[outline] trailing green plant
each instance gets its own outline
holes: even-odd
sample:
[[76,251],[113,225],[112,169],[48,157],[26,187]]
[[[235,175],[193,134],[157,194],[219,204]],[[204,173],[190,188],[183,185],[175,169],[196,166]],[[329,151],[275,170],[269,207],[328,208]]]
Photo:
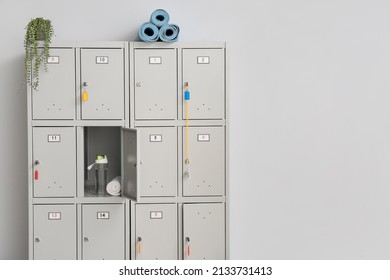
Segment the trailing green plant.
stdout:
[[[42,65],[46,72],[47,70],[47,60],[49,56],[49,46],[51,42],[54,35],[53,27],[50,20],[39,17],[31,20],[26,27],[26,32],[24,40],[25,56],[25,70],[26,80],[27,84],[31,86],[35,91],[39,85],[39,72]],[[42,41],[43,45],[41,49],[39,42]]]

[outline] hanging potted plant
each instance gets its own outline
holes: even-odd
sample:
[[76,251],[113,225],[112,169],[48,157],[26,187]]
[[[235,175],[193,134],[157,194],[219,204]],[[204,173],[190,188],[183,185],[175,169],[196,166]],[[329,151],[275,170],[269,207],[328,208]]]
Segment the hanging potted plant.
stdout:
[[[42,65],[46,72],[47,70],[47,60],[49,56],[49,46],[54,35],[54,31],[50,20],[41,18],[35,18],[30,21],[26,27],[26,32],[24,40],[25,53],[25,69],[26,81],[29,86],[36,90],[39,84],[39,72]],[[40,43],[40,42],[42,42],[42,47]]]

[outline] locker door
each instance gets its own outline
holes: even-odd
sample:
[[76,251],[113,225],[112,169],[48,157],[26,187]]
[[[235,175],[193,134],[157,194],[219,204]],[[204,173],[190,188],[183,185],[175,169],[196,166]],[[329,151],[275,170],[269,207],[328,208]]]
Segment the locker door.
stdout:
[[76,210],[74,205],[34,205],[34,226],[33,255],[35,260],[59,259],[66,260],[76,260]]
[[88,101],[82,98],[82,119],[124,119],[124,57],[122,49],[81,49],[81,92],[86,91],[88,95]]
[[206,203],[202,204],[183,204],[183,251],[184,259],[193,260],[206,259],[210,260],[225,259],[225,208],[223,203]]
[[[224,127],[189,127],[189,134],[188,144],[189,150],[189,164],[186,166],[184,157],[186,146],[184,142],[186,141],[185,128],[183,128],[183,196],[220,196],[225,194],[225,147]],[[185,175],[188,170],[189,176]]]
[[[189,103],[189,119],[224,119],[225,101],[225,76],[224,49],[183,49],[183,83],[188,82],[191,95]],[[185,106],[183,106],[183,118],[185,118]]]
[[140,260],[144,260],[161,259],[159,260],[177,259],[177,212],[175,204],[136,204],[136,241],[135,239],[136,246],[136,259]]
[[123,204],[113,204],[109,205],[105,204],[100,204],[96,205],[82,205],[82,259],[87,260],[96,260],[100,259],[115,260],[123,260],[125,256],[124,236],[125,230],[124,208]]
[[141,133],[141,142],[140,146],[142,155],[140,168],[141,180],[141,196],[175,196],[177,188],[177,129],[174,127],[160,127],[146,128],[147,127],[139,129]]
[[140,120],[143,119],[176,119],[177,113],[177,73],[176,50],[172,49],[135,49],[135,118]]
[[74,197],[76,189],[76,139],[74,127],[33,127],[33,179],[34,197]]
[[131,200],[138,201],[140,194],[139,187],[140,189],[140,161],[139,163],[141,157],[140,152],[140,135],[137,129],[122,128],[122,142],[121,140],[122,152],[122,196]]
[[52,48],[50,51],[50,57],[48,58],[47,71],[40,71],[40,83],[38,89],[32,92],[33,119],[74,119],[75,113],[75,64],[74,49],[56,49]]

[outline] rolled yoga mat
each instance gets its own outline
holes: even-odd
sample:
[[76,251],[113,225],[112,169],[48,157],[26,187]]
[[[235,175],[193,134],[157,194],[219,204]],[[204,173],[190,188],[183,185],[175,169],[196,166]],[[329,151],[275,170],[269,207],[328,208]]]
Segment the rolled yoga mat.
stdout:
[[139,32],[139,36],[142,41],[149,42],[154,42],[158,40],[159,36],[159,30],[157,26],[152,23],[148,22],[146,22],[140,27]]
[[165,10],[161,9],[156,9],[152,14],[150,20],[150,22],[154,24],[158,27],[161,27],[169,22],[169,15]]
[[161,41],[166,42],[174,42],[178,40],[178,36],[180,31],[180,29],[177,25],[173,24],[166,24],[162,26],[159,31],[159,37]]
[[117,176],[108,183],[106,189],[109,194],[115,196],[119,196],[121,192],[121,177],[119,176]]

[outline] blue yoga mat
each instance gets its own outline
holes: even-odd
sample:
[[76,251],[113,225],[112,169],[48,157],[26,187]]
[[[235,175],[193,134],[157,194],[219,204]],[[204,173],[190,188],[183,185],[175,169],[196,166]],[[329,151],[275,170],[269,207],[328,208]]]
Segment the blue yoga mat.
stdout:
[[178,36],[180,31],[180,29],[177,25],[173,24],[166,24],[162,26],[159,31],[159,37],[161,41],[166,42],[174,42],[178,40]]
[[150,22],[154,24],[158,27],[161,27],[169,22],[169,15],[165,10],[161,9],[156,9],[152,14],[150,20]]
[[148,22],[145,22],[140,28],[138,33],[141,40],[147,42],[154,42],[158,40],[159,36],[159,30],[157,26],[152,23]]

